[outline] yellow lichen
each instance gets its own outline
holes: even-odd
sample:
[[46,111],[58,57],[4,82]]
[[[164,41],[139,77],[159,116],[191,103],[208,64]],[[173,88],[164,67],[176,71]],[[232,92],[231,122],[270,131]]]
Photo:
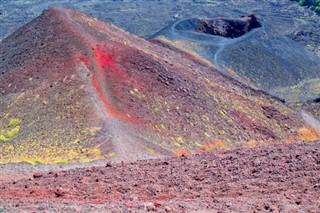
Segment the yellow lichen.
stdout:
[[20,119],[11,119],[7,127],[11,127],[16,125],[20,123]]
[[9,139],[4,136],[5,135],[0,135],[0,142],[5,142],[9,140]]
[[86,135],[94,136],[98,133],[97,132],[101,130],[101,127],[88,127],[87,129],[86,127],[84,131]]
[[175,140],[176,140],[177,143],[182,144],[184,143],[183,138],[181,136],[177,136]]
[[202,117],[204,121],[210,121],[210,119],[207,115],[203,115]]
[[151,154],[152,154],[152,155],[156,153],[154,149],[150,148],[147,148],[146,146],[147,151]]
[[211,137],[210,134],[209,134],[206,132],[204,132],[204,135],[207,137]]
[[33,159],[27,158],[23,157],[25,158],[22,158],[20,162],[26,162],[32,164],[34,166],[38,165],[37,164],[37,163],[41,164],[45,164],[45,161],[42,159],[37,158]]
[[15,127],[11,130],[6,133],[6,138],[10,139],[14,136],[18,134],[20,129],[20,126],[17,126]]
[[226,114],[227,113],[223,110],[220,110],[219,113],[220,115],[225,116]]
[[107,155],[109,158],[117,156],[116,155],[116,153],[112,152]]
[[64,163],[64,164],[68,163],[68,160],[66,159],[58,159],[56,160],[52,163],[57,164]]

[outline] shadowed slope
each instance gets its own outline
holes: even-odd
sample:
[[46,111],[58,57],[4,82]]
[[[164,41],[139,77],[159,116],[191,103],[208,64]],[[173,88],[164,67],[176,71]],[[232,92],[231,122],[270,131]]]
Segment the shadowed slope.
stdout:
[[234,146],[253,146],[267,142],[282,142],[300,139],[299,130],[304,127],[301,119],[297,118],[294,112],[280,102],[261,92],[253,90],[221,74],[202,60],[181,51],[175,52],[144,40],[88,15],[68,9],[50,9],[36,19],[14,33],[0,43],[0,66],[1,70],[0,83],[1,100],[0,107],[0,125],[1,129],[0,142],[0,163],[28,161],[34,163],[84,162],[107,158],[114,158],[118,160],[134,160],[152,156],[178,154],[187,151],[197,152],[228,148]]
[[262,20],[257,16],[252,15],[234,19],[226,18],[200,19],[186,19],[177,21],[162,30],[151,37],[156,43],[168,39],[174,42],[182,48],[190,50],[200,55],[219,67],[234,70],[233,75],[239,75],[247,79],[256,86],[274,96],[284,99],[289,102],[305,102],[319,98],[320,84],[320,59],[318,56],[297,43],[290,38],[286,37],[283,32],[290,31],[296,20],[293,17],[290,25],[285,17],[271,17],[265,16]]

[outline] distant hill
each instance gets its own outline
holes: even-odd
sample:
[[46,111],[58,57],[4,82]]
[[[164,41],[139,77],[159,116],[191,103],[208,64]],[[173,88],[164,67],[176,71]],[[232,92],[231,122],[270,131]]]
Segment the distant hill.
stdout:
[[257,87],[290,103],[311,101],[320,98],[320,58],[315,54],[281,32],[293,30],[292,24],[286,23],[287,18],[281,16],[267,17],[269,16],[260,17],[259,14],[237,17],[221,17],[196,19],[196,18],[178,20],[161,30],[150,38],[155,42],[159,42],[169,40],[187,51],[195,52],[208,60],[217,67],[228,71],[232,71],[231,75],[239,75]]
[[291,1],[295,1],[297,2],[302,6],[306,6],[310,8],[310,9],[314,11],[319,15],[320,15],[320,0],[293,0]]

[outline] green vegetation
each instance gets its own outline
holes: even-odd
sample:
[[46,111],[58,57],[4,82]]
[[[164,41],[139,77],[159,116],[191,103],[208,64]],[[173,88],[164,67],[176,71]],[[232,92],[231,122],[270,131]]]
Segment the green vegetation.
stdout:
[[298,2],[300,2],[298,3],[302,6],[306,6],[310,8],[310,9],[314,11],[319,15],[320,15],[320,0],[294,0]]

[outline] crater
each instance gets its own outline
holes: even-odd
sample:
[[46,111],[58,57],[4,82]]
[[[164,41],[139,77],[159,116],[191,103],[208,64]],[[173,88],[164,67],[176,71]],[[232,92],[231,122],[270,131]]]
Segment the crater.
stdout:
[[198,22],[197,28],[197,32],[204,33],[212,35],[221,36],[228,38],[236,38],[241,36],[247,33],[256,28],[260,28],[262,26],[257,16],[252,14],[253,15],[243,16],[239,17],[241,18],[235,19],[224,18],[208,19],[199,19]]
[[312,101],[314,103],[320,103],[320,98],[317,98]]

